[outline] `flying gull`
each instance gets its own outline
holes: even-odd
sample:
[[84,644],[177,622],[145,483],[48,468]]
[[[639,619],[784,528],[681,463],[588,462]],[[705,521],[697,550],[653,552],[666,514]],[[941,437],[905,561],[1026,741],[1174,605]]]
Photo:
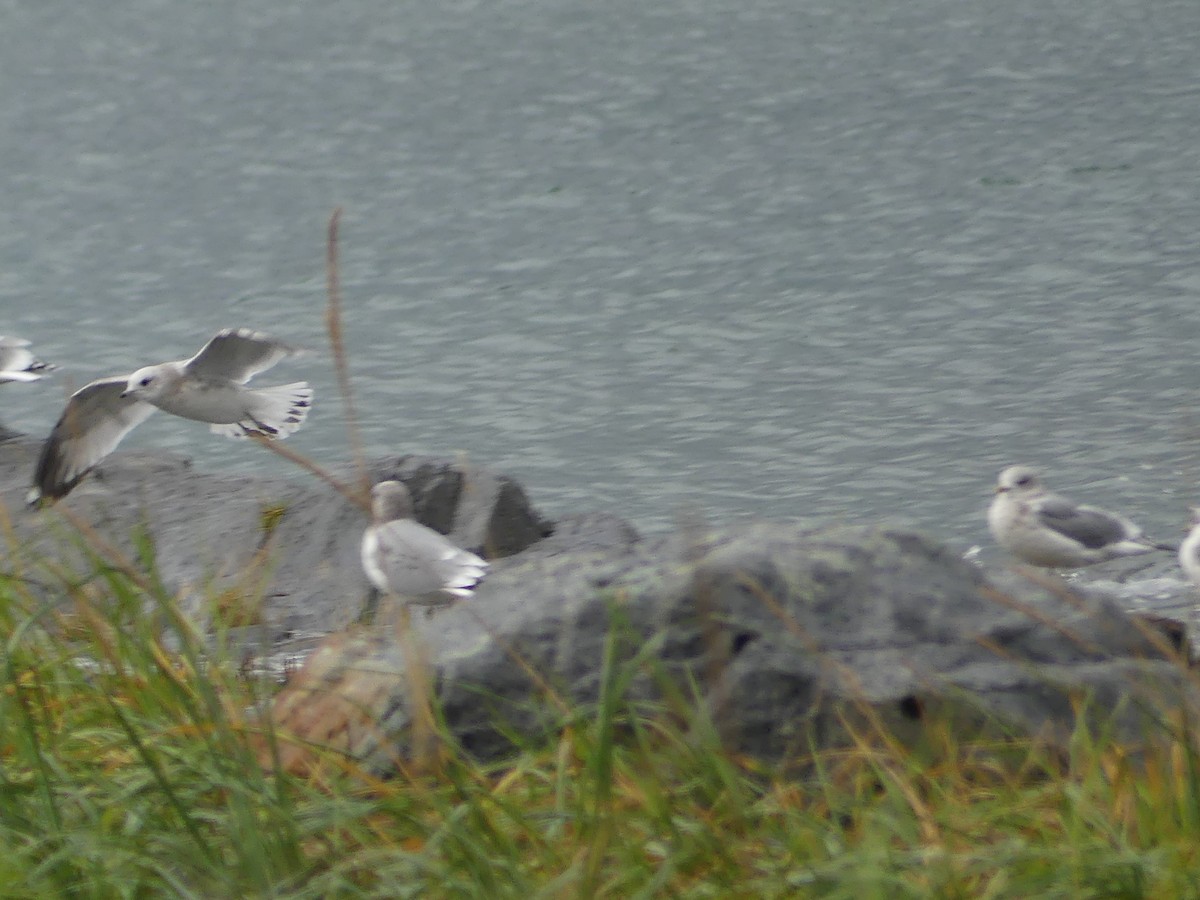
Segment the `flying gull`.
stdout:
[[40,361],[27,349],[30,343],[27,339],[0,336],[0,383],[19,382],[32,382],[40,379],[48,372],[54,370],[57,366]]
[[192,359],[143,367],[132,374],[96,379],[73,394],[42,449],[27,500],[31,506],[63,497],[94,467],[115,449],[124,436],[158,409],[185,418],[209,423],[213,433],[237,439],[254,434],[280,440],[299,428],[306,418],[314,394],[306,381],[254,390],[244,386],[252,377],[300,350],[248,328],[220,330]]
[[489,564],[477,555],[460,548],[441,534],[413,520],[413,501],[407,487],[399,481],[383,481],[371,490],[373,523],[365,530],[361,545],[362,565],[370,581],[381,592],[413,605],[437,606],[468,596],[485,575]]
[[1175,548],[1153,542],[1143,537],[1139,528],[1123,517],[1094,507],[1078,505],[1066,498],[1049,492],[1042,484],[1038,470],[1025,466],[1011,466],[1001,472],[995,489],[996,495],[988,511],[988,525],[993,536],[1001,546],[1026,563],[1049,568],[1077,568],[1116,558]]

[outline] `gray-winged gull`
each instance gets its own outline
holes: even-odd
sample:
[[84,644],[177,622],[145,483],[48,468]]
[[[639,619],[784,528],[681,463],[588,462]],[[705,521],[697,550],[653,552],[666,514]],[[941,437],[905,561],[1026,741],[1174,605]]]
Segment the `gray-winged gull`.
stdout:
[[39,360],[28,349],[30,342],[24,339],[4,336],[0,336],[0,383],[19,382],[32,382],[40,379],[48,372],[58,367]]
[[254,434],[282,439],[302,426],[314,395],[306,381],[254,390],[244,386],[251,378],[299,350],[264,334],[247,329],[226,329],[219,332],[191,359],[143,367],[132,374],[96,379],[73,394],[42,449],[27,500],[31,505],[65,496],[97,464],[115,449],[124,436],[158,409],[185,418],[210,423],[212,432],[236,439]]
[[1122,557],[1175,548],[1153,542],[1143,537],[1139,528],[1124,517],[1093,507],[1078,504],[1045,489],[1037,470],[1027,466],[1011,466],[1001,472],[995,489],[996,495],[988,511],[988,525],[993,536],[1001,546],[1026,563],[1049,568],[1076,568]]
[[361,544],[362,565],[371,583],[381,592],[413,605],[438,606],[468,596],[485,575],[489,564],[477,555],[457,546],[446,537],[414,520],[412,499],[407,487],[399,481],[382,481],[371,490],[373,522],[364,532]]

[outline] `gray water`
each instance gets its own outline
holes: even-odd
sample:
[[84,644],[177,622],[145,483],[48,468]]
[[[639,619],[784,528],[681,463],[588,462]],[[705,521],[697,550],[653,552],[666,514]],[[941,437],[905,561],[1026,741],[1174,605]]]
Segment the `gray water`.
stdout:
[[[68,386],[193,353],[219,326],[252,325],[323,352],[275,368],[263,382],[313,381],[319,405],[291,446],[323,463],[344,463],[350,453],[323,330],[325,223],[342,206],[341,275],[353,379],[369,453],[455,452],[521,478],[547,514],[607,508],[654,532],[687,507],[722,522],[752,516],[911,521],[963,547],[987,542],[982,516],[997,469],[1015,460],[1041,464],[1059,490],[1128,512],[1149,530],[1176,537],[1200,491],[1197,340],[1200,336],[1200,4],[1193,0],[736,0],[553,2],[549,0],[265,0],[193,4],[147,0],[94,3],[0,1],[0,332],[25,336],[64,370],[52,381],[0,393],[5,424],[42,435],[55,421]],[[133,433],[125,446],[181,449],[206,470],[291,471],[287,463],[255,447],[210,437],[201,426],[158,415]]]

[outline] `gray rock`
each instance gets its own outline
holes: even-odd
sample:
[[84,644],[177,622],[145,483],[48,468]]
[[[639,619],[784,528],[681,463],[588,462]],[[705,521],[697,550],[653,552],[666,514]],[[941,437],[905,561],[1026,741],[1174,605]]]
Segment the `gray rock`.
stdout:
[[[194,471],[186,457],[160,452],[126,452],[113,455],[66,498],[48,509],[30,510],[23,503],[40,445],[30,440],[0,442],[0,494],[28,559],[53,558],[67,570],[85,574],[93,567],[87,548],[100,540],[107,546],[103,553],[138,562],[138,535],[147,535],[159,578],[170,596],[179,597],[182,611],[204,630],[216,615],[226,616],[226,625],[259,625],[265,653],[286,649],[295,638],[309,639],[343,628],[358,619],[371,591],[359,561],[359,543],[368,518],[365,509],[321,481],[206,474]],[[411,480],[421,522],[453,534],[494,556],[515,552],[546,535],[551,526],[531,508],[519,485],[478,466],[464,469],[455,461],[419,456],[368,463],[367,471]],[[62,592],[49,582],[45,589],[51,602]]]
[[1175,559],[1158,561],[1135,580],[1114,580],[1094,578],[1073,582],[1073,588],[1086,597],[1106,600],[1114,605],[1132,612],[1142,621],[1155,621],[1191,654],[1200,641],[1200,597],[1195,586],[1182,572]]
[[[479,588],[474,601],[411,624],[414,639],[429,663],[438,701],[450,731],[466,750],[486,759],[512,751],[509,734],[536,736],[557,725],[556,703],[573,708],[598,702],[602,691],[606,648],[611,648],[626,699],[677,702],[693,683],[732,748],[771,758],[846,741],[845,724],[858,718],[883,722],[897,731],[917,729],[931,708],[980,728],[985,722],[1065,740],[1075,722],[1076,699],[1090,691],[1098,698],[1092,710],[1115,715],[1115,725],[1126,740],[1142,736],[1153,706],[1145,701],[1192,697],[1192,686],[1158,629],[1140,626],[1112,602],[1078,597],[1060,579],[1042,585],[1002,572],[993,581],[941,545],[899,528],[838,527],[815,531],[798,526],[760,523],[650,541],[534,550],[511,559]],[[275,722],[307,739],[331,741],[375,771],[386,773],[409,748],[411,716],[404,643],[391,628],[332,637],[276,701]],[[288,765],[305,766],[304,752],[294,751]]]
[[[625,699],[669,705],[703,703],[731,747],[770,758],[846,741],[848,723],[882,723],[899,734],[917,733],[935,711],[974,729],[989,723],[1063,739],[1074,725],[1080,696],[1094,696],[1089,714],[1109,716],[1124,740],[1144,735],[1159,703],[1194,700],[1193,687],[1169,642],[1181,640],[1169,623],[1140,622],[1123,611],[1135,599],[1137,584],[1079,589],[1050,574],[1028,579],[1006,570],[986,573],[937,543],[898,526],[813,528],[802,524],[753,523],[717,528],[687,522],[678,534],[646,540],[620,518],[601,514],[568,516],[551,526],[531,508],[518,484],[482,469],[420,456],[369,462],[370,479],[400,477],[413,490],[421,520],[496,560],[474,600],[411,622],[412,635],[428,665],[446,724],[464,749],[485,759],[508,753],[515,734],[536,738],[562,723],[559,709],[597,703],[615,676]],[[31,441],[0,441],[0,489],[16,538],[9,553],[87,573],[97,540],[107,545],[100,554],[134,558],[143,533],[165,588],[202,627],[214,617],[214,600],[251,611],[233,622],[240,651],[295,659],[317,636],[331,634],[276,700],[271,714],[284,729],[346,751],[377,772],[388,773],[410,748],[412,713],[404,635],[389,621],[371,629],[355,625],[369,593],[357,556],[366,511],[323,482],[201,474],[170,453],[117,453],[57,507],[32,512],[21,505],[39,446]],[[39,582],[51,601],[63,592],[47,577]],[[289,744],[287,764],[302,767],[304,754]]]

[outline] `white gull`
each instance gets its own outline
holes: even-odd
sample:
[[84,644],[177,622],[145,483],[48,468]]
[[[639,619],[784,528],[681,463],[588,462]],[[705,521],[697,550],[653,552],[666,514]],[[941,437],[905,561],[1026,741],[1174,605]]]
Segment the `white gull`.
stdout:
[[1051,568],[1077,568],[1121,557],[1144,554],[1156,550],[1171,550],[1175,548],[1153,542],[1143,537],[1140,528],[1122,516],[1086,505],[1078,505],[1066,498],[1049,492],[1042,483],[1037,470],[1027,466],[1011,466],[1001,471],[987,518],[990,531],[1000,545],[1022,561],[1033,565]]
[[436,606],[469,596],[486,573],[489,564],[477,555],[460,548],[443,535],[414,520],[412,498],[405,484],[394,480],[381,482],[371,490],[373,523],[365,530],[361,544],[362,565],[371,583],[382,593],[412,605]]
[[1181,545],[1179,551],[1179,562],[1184,571],[1194,584],[1200,587],[1200,507],[1196,507],[1192,509],[1193,518],[1192,525],[1187,536]]
[[158,409],[182,417],[211,424],[211,432],[236,439],[254,434],[282,439],[299,428],[306,418],[314,394],[306,381],[254,390],[244,386],[252,377],[300,351],[264,334],[247,329],[226,329],[219,332],[191,359],[144,367],[130,375],[101,378],[74,392],[41,451],[27,503],[37,504],[63,497],[94,467],[113,451],[127,433]]

